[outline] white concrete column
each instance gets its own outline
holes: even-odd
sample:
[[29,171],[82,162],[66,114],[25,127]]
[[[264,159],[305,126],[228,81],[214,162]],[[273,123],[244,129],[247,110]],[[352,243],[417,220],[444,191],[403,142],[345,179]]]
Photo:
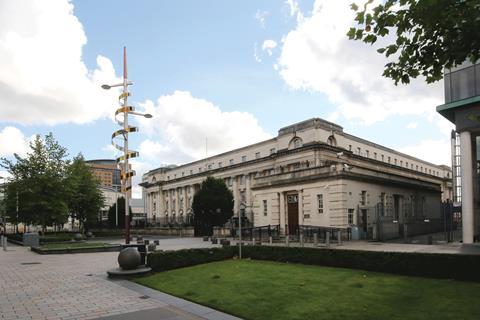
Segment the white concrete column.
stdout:
[[252,203],[251,192],[250,185],[251,187],[251,180],[250,182],[252,175],[250,174],[246,174],[245,177],[245,188],[246,202],[249,207]]
[[286,234],[285,226],[286,222],[285,214],[286,216],[285,207],[285,196],[283,192],[280,192],[279,195],[279,207],[280,219],[279,221],[281,233]]
[[183,192],[183,214],[186,215],[187,213],[188,203],[187,186],[186,186],[182,188]]
[[237,177],[235,176],[233,177],[232,178],[232,191],[234,198],[234,216],[239,216],[240,202],[239,196],[238,187]]
[[461,187],[462,217],[463,239],[463,244],[469,244],[473,243],[474,235],[474,203],[473,180],[472,144],[471,139],[471,134],[467,131],[460,132],[461,160]]
[[299,220],[299,225],[303,225],[304,223],[303,205],[303,189],[299,189],[301,190],[298,190],[298,211],[299,217],[298,222]]

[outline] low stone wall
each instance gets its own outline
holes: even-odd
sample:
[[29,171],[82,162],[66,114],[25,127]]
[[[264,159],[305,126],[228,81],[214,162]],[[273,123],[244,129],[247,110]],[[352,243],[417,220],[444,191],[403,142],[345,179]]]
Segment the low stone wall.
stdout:
[[190,237],[194,237],[194,228],[192,227],[186,227],[180,228],[173,227],[169,228],[160,228],[138,229],[131,229],[130,233],[131,233],[132,236],[139,235],[154,235],[171,236]]
[[47,254],[64,254],[85,253],[108,252],[119,252],[121,249],[123,247],[119,245],[117,246],[100,247],[94,248],[96,247],[88,248],[80,248],[58,249],[43,249],[39,247],[31,247],[31,251],[40,254],[44,255]]

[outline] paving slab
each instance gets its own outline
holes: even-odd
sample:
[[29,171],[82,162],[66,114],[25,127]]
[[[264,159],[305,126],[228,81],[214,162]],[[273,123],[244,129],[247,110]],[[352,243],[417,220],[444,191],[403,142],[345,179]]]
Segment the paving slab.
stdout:
[[[82,320],[102,318],[113,319],[207,319],[186,310],[178,309],[176,305],[186,305],[199,314],[204,310],[199,307],[191,307],[190,302],[171,296],[156,292],[161,299],[152,299],[142,292],[133,290],[107,278],[106,270],[117,267],[117,259],[118,253],[113,252],[51,255],[39,255],[30,251],[27,247],[9,245],[9,251],[0,251],[0,320],[40,319],[45,320]],[[199,239],[180,240],[177,245],[170,241],[169,248],[183,248],[189,245],[203,245]],[[155,317],[150,316],[155,313]]]

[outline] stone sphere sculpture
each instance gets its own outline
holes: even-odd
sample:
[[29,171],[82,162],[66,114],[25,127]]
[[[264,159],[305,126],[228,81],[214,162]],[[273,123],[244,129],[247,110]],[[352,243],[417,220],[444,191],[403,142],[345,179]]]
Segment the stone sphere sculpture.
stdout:
[[125,270],[129,270],[136,269],[141,263],[141,256],[137,249],[133,247],[129,247],[122,250],[121,251],[118,257],[118,261],[120,268],[124,269]]
[[92,232],[88,231],[86,234],[87,237],[90,238],[93,236]]
[[83,238],[82,234],[78,233],[77,232],[74,236],[74,240],[76,241],[80,241],[84,239]]

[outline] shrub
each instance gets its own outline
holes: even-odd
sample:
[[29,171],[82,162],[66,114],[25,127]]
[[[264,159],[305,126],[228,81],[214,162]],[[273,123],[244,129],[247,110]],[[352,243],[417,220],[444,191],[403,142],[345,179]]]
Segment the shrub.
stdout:
[[235,247],[226,247],[224,248],[194,249],[190,249],[174,251],[158,251],[148,254],[147,262],[148,266],[152,268],[153,271],[164,271],[201,264],[210,262],[230,259],[234,257]]
[[[364,251],[333,249],[300,248],[288,247],[252,246],[244,246],[242,250],[242,257],[251,259],[327,266],[360,269],[370,271],[412,276],[416,276],[473,281],[480,281],[480,255],[437,254],[423,253],[387,252]],[[163,271],[210,262],[229,259],[235,256],[237,252],[237,247],[223,247],[225,248],[183,250],[177,251],[156,252],[148,255],[148,265],[155,271]]]

